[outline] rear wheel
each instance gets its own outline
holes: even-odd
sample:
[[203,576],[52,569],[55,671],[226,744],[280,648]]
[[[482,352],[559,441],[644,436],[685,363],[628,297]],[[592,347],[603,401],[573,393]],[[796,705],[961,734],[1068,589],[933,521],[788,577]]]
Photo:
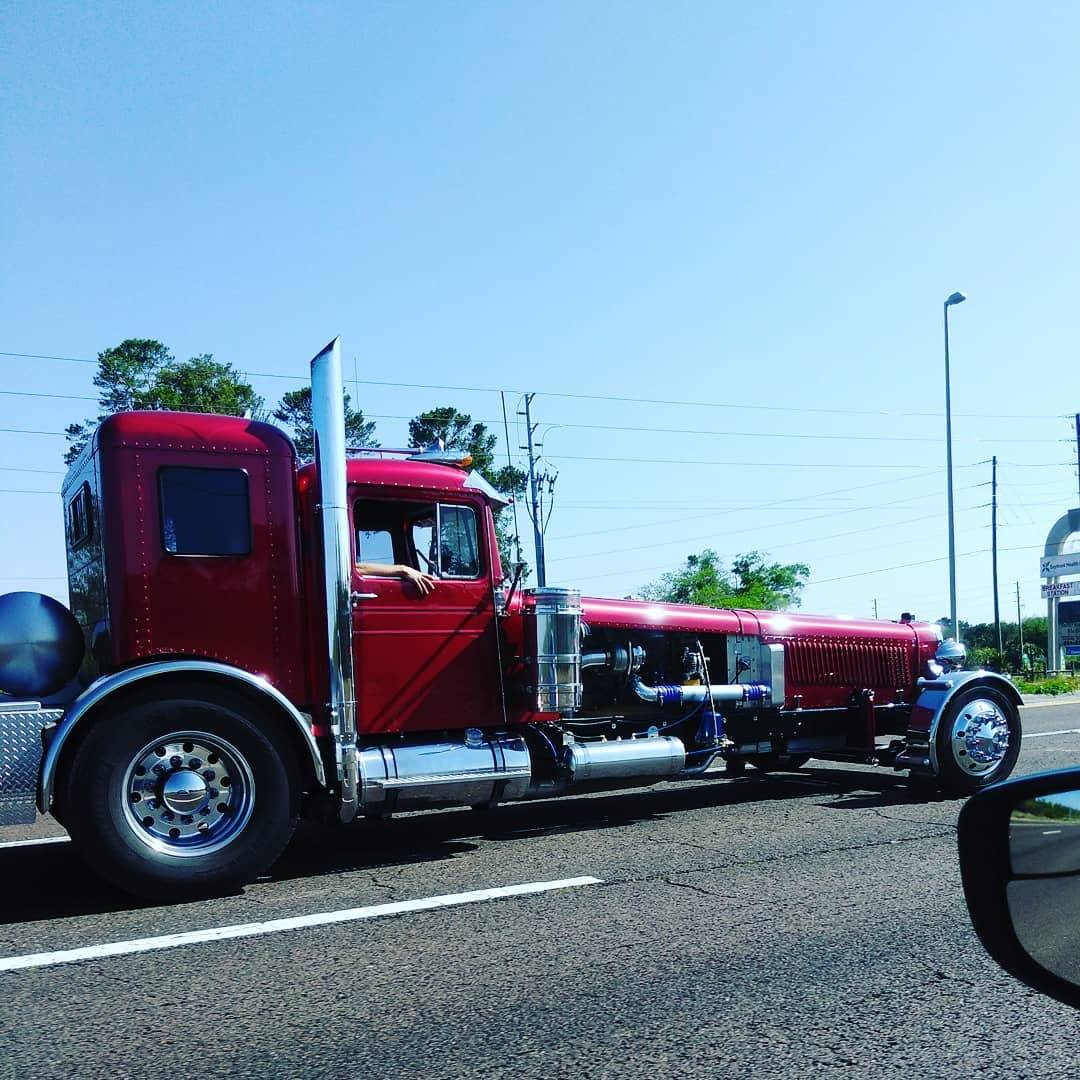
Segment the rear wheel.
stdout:
[[938,783],[944,791],[959,795],[969,794],[1007,777],[1013,769],[1019,754],[1022,730],[1019,712],[1014,702],[998,689],[986,686],[977,686],[957,694],[940,720],[936,736],[936,749],[939,770]]
[[181,697],[130,702],[99,721],[78,748],[69,770],[64,796],[65,818],[73,839],[95,870],[122,889],[149,897],[174,900],[233,889],[256,877],[273,863],[288,842],[295,824],[294,787],[286,761],[273,740],[230,702]]

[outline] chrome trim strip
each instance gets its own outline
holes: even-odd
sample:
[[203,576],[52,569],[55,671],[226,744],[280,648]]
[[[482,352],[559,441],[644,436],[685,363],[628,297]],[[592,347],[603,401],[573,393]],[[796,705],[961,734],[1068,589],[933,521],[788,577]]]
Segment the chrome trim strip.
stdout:
[[344,395],[339,337],[334,339],[311,361],[312,417],[316,473],[319,485],[319,514],[323,561],[323,599],[326,620],[329,727],[333,736],[340,793],[338,803],[339,817],[344,823],[352,820],[359,810],[359,776],[356,741],[357,737],[353,660],[353,630],[351,600],[352,548],[348,513]]
[[308,719],[275,687],[259,676],[233,666],[212,661],[176,660],[149,663],[98,679],[77,698],[66,711],[45,753],[38,786],[38,808],[44,813],[49,812],[53,802],[56,767],[65,743],[79,721],[90,711],[115,691],[141,681],[181,673],[196,673],[207,674],[243,683],[261,692],[288,716],[302,735],[308,748],[317,781],[321,786],[326,787],[326,778],[321,756]]

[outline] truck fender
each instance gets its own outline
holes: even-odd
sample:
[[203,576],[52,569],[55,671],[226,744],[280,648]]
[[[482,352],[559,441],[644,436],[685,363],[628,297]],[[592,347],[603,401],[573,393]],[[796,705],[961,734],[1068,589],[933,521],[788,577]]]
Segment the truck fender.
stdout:
[[171,660],[148,663],[98,679],[73,701],[64,714],[51,738],[42,763],[38,788],[38,808],[43,813],[51,812],[58,766],[65,745],[77,727],[91,721],[93,714],[120,691],[137,684],[177,676],[203,676],[223,685],[239,686],[249,692],[253,690],[297,731],[309,752],[314,778],[321,787],[326,787],[325,771],[320,752],[311,730],[310,721],[276,688],[261,677],[239,668],[218,662],[195,660]]
[[1011,680],[999,673],[981,670],[951,672],[934,679],[919,679],[920,693],[914,705],[908,727],[911,733],[924,733],[927,740],[931,770],[934,776],[939,775],[940,771],[937,750],[937,733],[940,722],[951,701],[959,691],[976,686],[992,687],[1004,694],[1018,707],[1023,704],[1021,695]]

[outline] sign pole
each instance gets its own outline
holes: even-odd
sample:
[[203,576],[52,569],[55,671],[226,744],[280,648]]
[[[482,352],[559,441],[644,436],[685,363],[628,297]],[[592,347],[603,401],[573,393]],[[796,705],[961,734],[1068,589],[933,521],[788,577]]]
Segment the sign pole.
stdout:
[[1024,669],[1024,656],[1023,633],[1020,600],[1020,585],[1018,580],[1016,583],[1016,595],[1018,624],[1020,655],[1020,669],[1022,673]]

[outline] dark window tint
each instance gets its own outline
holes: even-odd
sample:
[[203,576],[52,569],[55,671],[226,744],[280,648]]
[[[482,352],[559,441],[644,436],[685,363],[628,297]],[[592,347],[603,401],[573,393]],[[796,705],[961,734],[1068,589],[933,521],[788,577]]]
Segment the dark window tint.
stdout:
[[237,556],[250,553],[250,514],[247,474],[241,470],[167,467],[160,470],[159,477],[162,519],[162,541],[166,552],[181,555]]
[[88,483],[84,483],[76,495],[69,504],[69,529],[70,541],[72,548],[78,546],[90,538],[93,530],[93,517],[90,488]]

